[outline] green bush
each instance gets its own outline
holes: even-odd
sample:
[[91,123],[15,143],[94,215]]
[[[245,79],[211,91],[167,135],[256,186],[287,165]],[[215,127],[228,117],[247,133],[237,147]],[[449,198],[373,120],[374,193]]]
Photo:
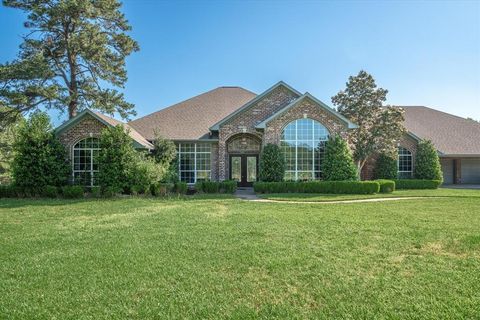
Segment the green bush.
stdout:
[[62,193],[63,197],[72,199],[81,198],[84,196],[84,190],[82,186],[74,185],[70,186],[66,186],[62,187]]
[[336,135],[326,141],[324,158],[322,164],[322,178],[326,181],[341,181],[358,180],[358,176],[357,169],[352,158],[352,156],[347,144],[340,136]]
[[310,181],[306,182],[258,182],[254,183],[254,191],[260,193],[314,193],[337,194],[371,194],[378,193],[380,189],[380,184],[375,181]]
[[416,179],[437,180],[443,181],[443,178],[439,157],[436,149],[431,141],[427,140],[421,140],[418,145],[415,161],[414,175]]
[[237,182],[233,180],[226,180],[221,182],[209,181],[199,181],[195,184],[195,188],[196,192],[203,193],[226,193],[233,194],[237,189]]
[[163,137],[156,131],[153,143],[154,147],[152,154],[156,162],[166,168],[172,164],[176,157],[177,150],[174,142]]
[[395,191],[395,181],[391,180],[381,179],[377,179],[379,180],[374,180],[379,183],[380,187],[380,193],[391,193]]
[[188,186],[186,182],[178,181],[174,184],[174,189],[175,193],[180,194],[186,194],[188,190]]
[[70,170],[68,163],[65,149],[56,137],[47,114],[42,112],[34,112],[28,120],[22,122],[16,130],[16,138],[13,145],[14,153],[14,157],[11,166],[14,184],[19,187],[24,188],[27,196],[38,194],[38,190],[42,190],[46,186],[61,186],[66,184]]
[[274,144],[267,144],[263,149],[260,159],[259,166],[259,181],[273,182],[277,181],[278,182],[283,180],[285,171],[285,160],[283,155],[279,146]]
[[151,194],[155,196],[165,196],[173,192],[174,192],[175,184],[171,183],[156,183],[151,186]]
[[237,181],[231,180],[225,180],[220,183],[220,192],[224,193],[231,194],[235,193],[237,189]]
[[93,186],[95,187],[91,187],[89,191],[91,197],[96,198],[100,198],[101,196],[101,188],[97,186]]
[[142,153],[137,153],[137,156],[129,174],[129,183],[130,191],[135,194],[149,194],[151,185],[158,183],[161,179],[163,168],[152,159],[147,157]]
[[403,189],[436,189],[442,184],[442,180],[431,180],[411,179],[396,179],[395,182],[396,190]]
[[57,187],[55,186],[45,186],[42,190],[41,194],[43,197],[54,198],[58,197],[59,192]]
[[15,191],[15,187],[12,185],[0,185],[0,198],[10,198],[17,197],[17,195]]
[[117,196],[117,195],[122,193],[123,191],[122,189],[114,186],[107,186],[102,188],[101,189],[101,195],[106,198],[109,198]]
[[394,157],[383,153],[378,156],[375,166],[375,170],[374,173],[375,179],[397,179],[398,169],[398,165],[397,161],[399,161]]

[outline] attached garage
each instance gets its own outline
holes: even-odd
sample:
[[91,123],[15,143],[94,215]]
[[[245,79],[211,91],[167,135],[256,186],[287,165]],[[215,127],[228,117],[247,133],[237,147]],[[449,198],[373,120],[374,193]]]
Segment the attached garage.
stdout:
[[461,183],[466,184],[480,184],[480,158],[463,158],[465,159],[461,159]]
[[443,178],[444,184],[453,184],[454,182],[454,160],[452,159],[441,159],[441,166],[443,174]]

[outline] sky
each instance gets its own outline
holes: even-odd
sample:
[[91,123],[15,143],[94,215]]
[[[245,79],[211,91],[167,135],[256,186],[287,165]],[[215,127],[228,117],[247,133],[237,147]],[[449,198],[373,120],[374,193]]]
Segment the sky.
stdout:
[[[307,91],[331,106],[331,97],[344,88],[349,76],[357,74],[362,69],[372,74],[380,87],[388,89],[387,103],[395,105],[424,105],[457,115],[480,120],[480,1],[205,1],[181,1],[125,0],[122,8],[133,29],[130,35],[139,42],[141,50],[127,58],[128,81],[124,90],[127,101],[134,103],[139,117],[220,86],[240,86],[259,94],[281,79],[303,93]],[[25,17],[20,11],[0,6],[0,63],[12,60],[17,54],[22,35],[26,33],[23,24]],[[66,119],[65,114],[51,113],[57,125]]]

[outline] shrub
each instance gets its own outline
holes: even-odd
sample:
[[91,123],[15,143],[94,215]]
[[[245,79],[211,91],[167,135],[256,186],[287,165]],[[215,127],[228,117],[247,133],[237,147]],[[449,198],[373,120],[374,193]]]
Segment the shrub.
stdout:
[[272,182],[277,181],[282,181],[284,177],[285,167],[285,160],[279,146],[274,144],[267,144],[263,149],[260,159],[259,166],[259,177],[260,181]]
[[123,190],[117,187],[113,186],[107,186],[102,188],[101,189],[101,193],[103,197],[110,198],[122,193]]
[[338,194],[371,194],[378,193],[380,189],[380,184],[375,181],[309,181],[307,182],[258,182],[254,183],[254,188],[255,192],[264,193],[315,193]]
[[65,198],[75,199],[76,198],[82,198],[84,195],[84,191],[83,187],[77,185],[74,185],[70,186],[66,186],[62,187],[62,193]]
[[231,180],[226,180],[221,182],[220,183],[220,192],[224,193],[231,194],[235,193],[237,189],[237,181]]
[[416,179],[438,180],[442,181],[443,179],[439,157],[437,152],[432,142],[428,140],[423,140],[419,142],[416,155],[415,164],[414,175]]
[[174,184],[174,189],[175,193],[182,194],[186,194],[188,190],[188,186],[186,182],[178,181]]
[[380,187],[379,193],[393,193],[391,192],[395,191],[395,181],[391,180],[382,179],[376,180],[375,181],[379,183]]
[[145,157],[144,153],[138,153],[133,166],[129,174],[129,181],[128,185],[130,190],[132,194],[149,194],[151,186],[159,182],[162,174],[162,170],[161,166],[156,163],[153,159]]
[[375,170],[374,175],[376,179],[397,179],[398,169],[398,164],[396,158],[387,154],[381,153],[377,159],[375,166]]
[[200,193],[230,193],[230,194],[234,193],[237,189],[237,181],[231,180],[226,180],[221,182],[209,181],[198,181],[195,185],[195,190]]
[[155,149],[151,152],[156,162],[166,168],[169,167],[176,157],[176,151],[177,153],[176,147],[173,141],[164,138],[157,132],[155,132],[155,136],[153,144]]
[[43,197],[54,198],[58,197],[59,191],[58,193],[58,188],[55,186],[45,186],[42,190],[41,194]]
[[395,180],[395,185],[397,190],[402,189],[436,189],[442,184],[442,180],[431,180],[411,179],[399,179]]
[[324,159],[322,163],[322,169],[323,179],[326,181],[341,181],[358,180],[358,176],[357,169],[353,161],[351,153],[346,142],[339,135],[335,135],[326,142]]
[[101,195],[101,188],[97,186],[95,186],[90,188],[90,193],[91,197],[95,198],[99,198]]
[[[39,191],[46,186],[61,186],[66,184],[68,175],[70,171],[65,150],[63,146],[56,137],[51,126],[49,117],[46,113],[36,112],[27,120],[22,122],[17,129],[16,139],[13,146],[14,150],[14,158],[11,166],[13,180],[15,185],[22,188],[35,188]],[[25,192],[31,195],[32,190]]]
[[8,198],[15,197],[17,196],[13,185],[0,185],[0,198]]
[[165,196],[174,191],[175,185],[176,184],[170,183],[156,183],[151,186],[151,194],[155,196]]

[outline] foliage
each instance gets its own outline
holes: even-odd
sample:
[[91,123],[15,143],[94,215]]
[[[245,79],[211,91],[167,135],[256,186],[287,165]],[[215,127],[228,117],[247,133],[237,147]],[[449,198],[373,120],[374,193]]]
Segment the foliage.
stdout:
[[74,185],[69,185],[71,186],[66,186],[62,187],[62,191],[63,197],[71,199],[83,198],[84,194],[84,190],[82,186]]
[[219,182],[213,181],[198,181],[195,185],[195,189],[197,192],[204,193],[225,193],[232,194],[236,191],[237,187],[237,181],[231,180],[227,180]]
[[58,187],[54,186],[45,186],[42,190],[41,195],[44,197],[50,198],[54,198],[58,197],[59,193]]
[[237,181],[231,180],[225,180],[221,182],[220,183],[220,191],[223,193],[232,194],[236,192],[237,188]]
[[380,189],[379,183],[374,181],[310,181],[306,182],[258,182],[254,183],[254,191],[260,193],[314,193],[337,194],[371,194],[378,193]]
[[368,158],[375,153],[384,153],[393,154],[395,151],[395,142],[400,138],[404,131],[403,123],[404,119],[402,109],[390,106],[384,106],[383,104],[386,100],[387,89],[377,88],[374,78],[369,74],[362,70],[355,76],[351,76],[346,85],[346,89],[340,92],[332,98],[332,102],[337,108],[339,112],[354,123],[358,125],[358,128],[349,131],[349,141],[353,146],[353,156],[358,168],[358,172],[360,172]]
[[[0,184],[7,184],[11,182],[11,163],[13,159],[13,146],[15,138],[15,131],[22,120],[21,116],[14,119],[11,119],[10,123],[0,121]],[[10,110],[5,107],[1,107],[0,103],[0,112]]]
[[177,181],[174,185],[174,192],[178,194],[186,194],[188,190],[188,186],[186,182],[181,181]]
[[162,167],[158,164],[152,159],[146,156],[142,153],[137,153],[137,157],[135,160],[131,170],[129,174],[129,180],[128,184],[131,188],[132,193],[137,194],[149,194],[151,186],[159,182],[163,173]]
[[395,185],[397,190],[406,189],[436,189],[442,184],[442,180],[433,180],[413,179],[399,179],[395,180]]
[[151,194],[155,196],[165,196],[173,192],[174,192],[175,184],[173,183],[165,183],[161,182],[159,183],[153,184],[151,187]]
[[376,160],[375,169],[374,175],[376,179],[397,179],[398,171],[398,167],[397,158],[393,156],[383,153],[381,153]]
[[122,93],[117,90],[123,87],[127,80],[125,61],[126,57],[139,49],[138,45],[127,33],[131,28],[120,9],[121,5],[117,0],[80,1],[72,0],[59,1],[55,0],[32,1],[28,0],[4,0],[3,4],[8,7],[19,9],[27,13],[27,21],[23,24],[30,32],[24,38],[18,60],[0,66],[0,105],[12,106],[18,114],[41,107],[54,107],[63,110],[67,107],[70,118],[76,115],[77,111],[89,107],[108,113],[118,112],[124,118],[134,113],[132,104],[125,101]]
[[100,198],[102,194],[101,193],[101,188],[97,186],[92,186],[94,187],[89,188],[89,193],[91,197],[96,198]]
[[322,179],[328,181],[337,181],[358,180],[358,176],[357,169],[354,164],[350,150],[345,140],[343,140],[340,136],[336,135],[332,137],[326,142],[324,159],[322,163]]
[[382,193],[391,193],[395,191],[395,181],[391,180],[383,179],[379,179],[374,181],[379,182],[380,188],[379,192]]
[[153,144],[155,149],[151,152],[157,163],[165,167],[168,167],[175,160],[177,151],[176,147],[174,142],[161,136],[158,132],[155,132],[155,136]]
[[28,120],[22,122],[18,127],[14,147],[15,153],[12,164],[12,174],[14,182],[17,186],[24,188],[41,188],[45,186],[60,186],[65,184],[70,171],[65,150],[63,146],[56,137],[51,126],[49,116],[45,113],[37,112],[32,114]]
[[263,149],[260,159],[259,166],[259,180],[262,181],[269,182],[282,181],[284,177],[285,171],[285,160],[283,155],[279,146],[274,144],[267,144]]
[[[99,141],[100,149],[98,160],[99,169],[98,178],[98,184],[102,189],[102,193],[107,192],[110,194],[114,194],[127,191],[132,182],[136,176],[142,170],[136,169],[139,157],[133,146],[132,141],[130,137],[121,125],[114,127],[108,127],[103,130]],[[141,173],[148,174],[146,171]],[[143,169],[148,171],[145,167]]]
[[436,149],[431,141],[427,140],[421,140],[418,144],[415,162],[414,174],[415,178],[420,179],[438,180],[443,181],[443,174],[441,170],[441,166],[438,154]]

